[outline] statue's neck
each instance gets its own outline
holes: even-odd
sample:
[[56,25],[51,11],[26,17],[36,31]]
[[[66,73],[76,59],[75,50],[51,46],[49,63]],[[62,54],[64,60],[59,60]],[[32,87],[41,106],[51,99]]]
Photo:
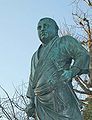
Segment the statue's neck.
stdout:
[[47,46],[50,42],[54,41],[57,37],[60,37],[58,35],[54,37],[50,40],[48,40],[50,41],[46,43],[42,43],[42,45],[43,47]]
[[38,59],[39,59],[41,55],[44,51],[46,47],[49,47],[47,46],[50,42],[52,42],[58,38],[60,36],[56,36],[49,42],[48,43],[48,44],[43,44],[43,43],[39,46],[38,53]]

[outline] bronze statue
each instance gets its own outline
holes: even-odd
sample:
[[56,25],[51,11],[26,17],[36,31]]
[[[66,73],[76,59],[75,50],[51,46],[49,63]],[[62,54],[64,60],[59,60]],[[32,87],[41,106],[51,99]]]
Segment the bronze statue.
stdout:
[[[31,62],[31,71],[30,75],[28,91],[27,92],[27,96],[30,100],[30,104],[28,105],[26,109],[26,114],[27,112],[28,116],[33,117],[37,120],[82,120],[82,116],[80,110],[80,104],[78,99],[73,90],[72,82],[72,78],[73,78],[77,75],[85,74],[88,73],[89,61],[89,57],[88,53],[85,49],[76,39],[71,36],[68,35],[61,37],[58,36],[58,26],[54,20],[50,18],[44,18],[39,21],[37,29],[40,40],[42,43],[38,49],[33,55]],[[74,60],[74,61],[73,65],[71,65],[72,60]]]

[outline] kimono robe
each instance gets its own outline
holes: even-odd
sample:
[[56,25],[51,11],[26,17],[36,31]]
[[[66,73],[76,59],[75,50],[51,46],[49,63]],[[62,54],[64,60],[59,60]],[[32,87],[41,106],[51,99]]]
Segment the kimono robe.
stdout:
[[[57,36],[52,40],[45,46],[43,48],[42,44],[37,51],[34,54],[31,61],[31,72],[30,76],[29,85],[27,93],[27,97],[28,97],[34,102],[35,106],[34,105],[35,113],[35,119],[38,120],[82,120],[82,118],[79,106],[79,101],[75,94],[73,90],[72,84],[72,80],[69,80],[66,85],[61,78],[61,77],[65,69],[66,70],[71,70],[74,74],[75,75],[71,78],[76,77],[74,76],[83,74],[88,73],[89,61],[89,57],[88,53],[77,40],[72,37],[67,35],[62,37],[61,38]],[[72,60],[73,58],[74,62],[72,66],[71,65]],[[76,69],[80,70],[77,73]]]

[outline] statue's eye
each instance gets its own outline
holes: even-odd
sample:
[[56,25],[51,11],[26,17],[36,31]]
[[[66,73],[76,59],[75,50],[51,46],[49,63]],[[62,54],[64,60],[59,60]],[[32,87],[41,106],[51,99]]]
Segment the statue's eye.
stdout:
[[38,25],[37,30],[41,30],[41,26],[39,26]]
[[40,25],[36,28],[38,29],[36,30],[47,29],[49,25],[47,24],[42,24],[44,25]]
[[44,24],[44,28],[47,28],[49,26],[46,24]]

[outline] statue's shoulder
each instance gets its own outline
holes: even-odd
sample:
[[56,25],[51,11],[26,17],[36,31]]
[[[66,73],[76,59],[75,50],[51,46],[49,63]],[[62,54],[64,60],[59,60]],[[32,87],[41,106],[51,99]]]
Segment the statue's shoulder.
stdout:
[[65,45],[65,43],[70,41],[71,40],[71,36],[67,35],[65,35],[60,37],[59,37],[58,41],[61,43],[64,43]]
[[37,59],[38,55],[38,50],[36,50],[33,54],[31,60],[31,61],[35,61],[33,60]]
[[74,43],[72,44],[77,43],[79,42],[79,41],[73,37],[69,35],[65,35],[65,36],[60,37],[60,41],[61,41],[67,44],[70,43]]
[[37,50],[33,53],[32,58],[32,59],[36,56],[37,52]]
[[69,35],[65,35],[59,38],[62,40],[67,41],[68,39],[68,41],[72,40],[76,39],[75,38]]
[[39,57],[39,53],[42,46],[42,43],[38,48],[33,54],[32,56],[32,60],[37,60]]

